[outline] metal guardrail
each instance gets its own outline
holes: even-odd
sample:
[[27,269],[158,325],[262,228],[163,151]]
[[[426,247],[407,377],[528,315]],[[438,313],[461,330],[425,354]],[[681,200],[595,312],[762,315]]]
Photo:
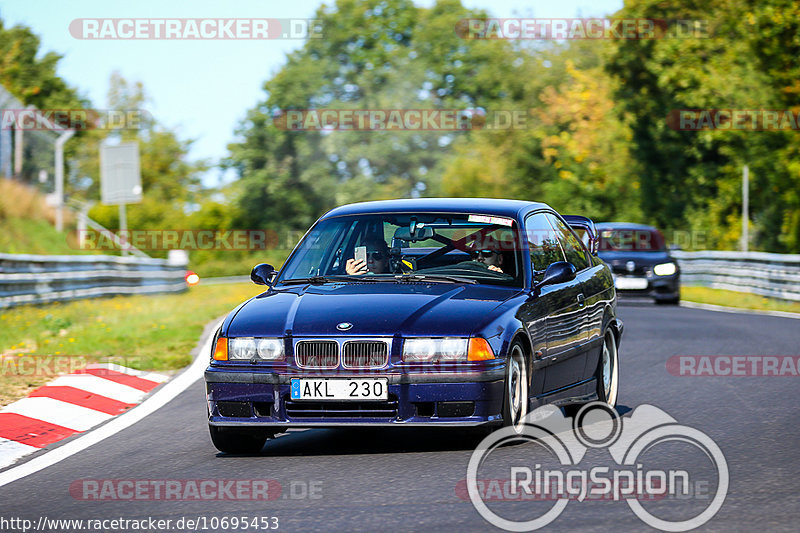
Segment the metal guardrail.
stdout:
[[699,285],[740,292],[746,292],[779,299],[794,301],[800,301],[800,254],[779,254],[758,252],[710,251],[687,252],[683,251],[674,251],[670,254],[678,260],[681,271],[681,282],[688,285]]
[[201,283],[205,285],[216,285],[220,284],[241,283],[252,283],[250,276],[226,276],[222,277],[201,278]]
[[92,297],[127,294],[146,294],[184,291],[187,287],[185,280],[186,263],[172,263],[164,259],[94,255],[50,255],[0,254],[0,308],[12,307],[17,305],[46,303]]

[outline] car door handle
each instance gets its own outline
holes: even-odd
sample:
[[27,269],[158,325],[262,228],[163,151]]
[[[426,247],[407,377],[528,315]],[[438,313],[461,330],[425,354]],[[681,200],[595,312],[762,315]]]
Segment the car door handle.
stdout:
[[577,300],[580,306],[583,306],[585,301],[585,297],[583,293],[579,293],[577,296]]

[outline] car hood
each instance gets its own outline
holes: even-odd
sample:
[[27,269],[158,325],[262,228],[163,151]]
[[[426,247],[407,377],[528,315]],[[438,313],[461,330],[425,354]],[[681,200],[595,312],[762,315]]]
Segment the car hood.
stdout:
[[657,264],[673,261],[675,260],[665,251],[654,252],[628,251],[605,251],[599,252],[598,256],[612,267],[618,266],[623,268],[628,261],[633,261],[637,267],[644,266],[653,266]]
[[[272,289],[246,302],[226,324],[222,334],[230,337],[245,336],[282,336],[289,330],[294,337],[337,335],[367,336],[378,335],[400,335],[436,336],[447,335],[468,336],[491,319],[490,313],[503,302],[519,293],[520,289],[479,285],[458,285],[446,283],[331,283],[317,286],[299,286],[276,290]],[[353,325],[345,332],[337,330],[337,325],[345,322]]]

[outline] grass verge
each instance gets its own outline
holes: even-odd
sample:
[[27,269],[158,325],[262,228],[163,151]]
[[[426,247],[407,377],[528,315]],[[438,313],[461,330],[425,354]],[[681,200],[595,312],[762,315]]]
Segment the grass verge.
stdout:
[[687,301],[753,310],[770,311],[778,311],[800,313],[800,302],[792,302],[768,298],[754,294],[695,286],[681,286],[681,299]]
[[246,299],[263,291],[262,287],[247,283],[203,286],[202,283],[181,294],[126,296],[84,300],[39,306],[23,306],[0,311],[0,405],[4,405],[27,394],[33,388],[48,382],[60,373],[66,373],[94,362],[109,361],[144,370],[167,371],[182,368],[191,362],[191,355],[205,324],[229,311]]

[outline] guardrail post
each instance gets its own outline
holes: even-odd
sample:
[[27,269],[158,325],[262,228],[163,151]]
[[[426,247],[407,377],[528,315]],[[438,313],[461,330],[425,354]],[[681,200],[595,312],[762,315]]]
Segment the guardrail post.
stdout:
[[62,133],[55,142],[55,192],[57,204],[56,209],[56,228],[59,232],[63,231],[63,216],[64,194],[64,167],[63,152],[65,143],[76,133],[72,130],[67,130]]

